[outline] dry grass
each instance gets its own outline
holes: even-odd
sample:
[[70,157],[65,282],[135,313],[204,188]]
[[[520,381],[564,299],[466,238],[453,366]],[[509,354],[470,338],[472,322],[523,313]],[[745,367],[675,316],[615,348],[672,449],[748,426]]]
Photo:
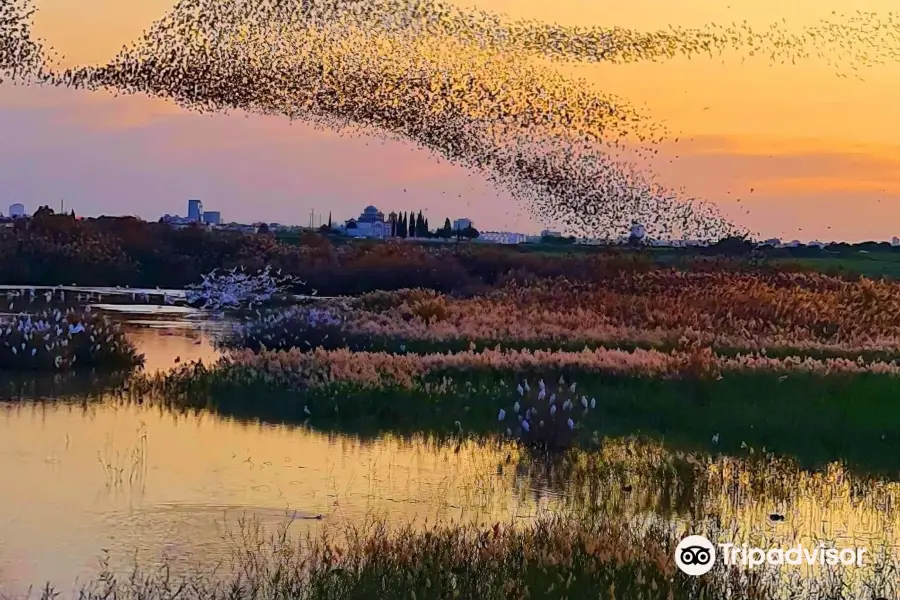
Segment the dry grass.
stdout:
[[587,284],[558,279],[533,280],[526,285],[512,284],[476,297],[454,298],[423,290],[392,293],[378,292],[361,297],[346,324],[348,332],[380,337],[441,341],[459,339],[505,342],[519,341],[616,343],[631,342],[675,346],[697,343],[704,346],[755,350],[783,348],[847,351],[872,350],[900,351],[900,283],[862,279],[852,282],[813,273],[684,272],[673,270],[654,270],[647,272],[624,271],[601,282]]

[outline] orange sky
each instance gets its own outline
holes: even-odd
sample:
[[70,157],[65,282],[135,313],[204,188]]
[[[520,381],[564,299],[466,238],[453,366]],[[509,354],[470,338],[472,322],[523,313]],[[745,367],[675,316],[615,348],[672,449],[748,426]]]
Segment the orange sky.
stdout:
[[[38,90],[0,86],[0,125],[18,144],[0,149],[0,210],[10,202],[66,204],[85,214],[128,212],[151,218],[165,212],[184,212],[187,197],[201,197],[209,209],[221,209],[225,218],[306,223],[311,208],[346,219],[373,202],[385,211],[427,208],[432,221],[470,215],[481,229],[535,229],[544,224],[518,209],[503,191],[495,189],[482,178],[402,143],[342,137],[272,117],[198,116],[158,100],[141,97],[119,98],[60,90]],[[804,239],[884,239],[900,234],[900,149],[893,124],[900,123],[900,64],[863,69],[864,81],[840,78],[823,62],[773,67],[766,61],[729,56],[726,60],[680,59],[656,63],[559,67],[563,72],[586,78],[600,90],[624,98],[667,125],[682,141],[664,146],[658,171],[665,183],[719,203],[725,213],[762,235]],[[600,2],[593,0],[479,0],[476,7],[567,24],[619,25],[647,30],[674,25],[691,26],[742,19],[763,25],[784,16],[792,27],[810,24],[842,8],[836,0],[707,0]],[[36,31],[74,64],[104,61],[166,11],[172,0],[123,3],[110,0],[40,0]],[[892,7],[887,0],[855,1],[854,8],[885,13]]]

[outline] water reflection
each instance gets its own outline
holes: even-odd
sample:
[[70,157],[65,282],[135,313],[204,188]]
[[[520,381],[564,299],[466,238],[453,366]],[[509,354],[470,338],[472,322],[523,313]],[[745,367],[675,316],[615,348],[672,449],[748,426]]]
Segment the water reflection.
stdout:
[[0,404],[0,480],[17,483],[0,498],[0,530],[4,531],[2,557],[3,589],[21,589],[41,581],[70,582],[93,571],[99,551],[106,548],[119,567],[126,567],[135,550],[142,564],[153,564],[165,555],[182,565],[198,561],[211,564],[219,560],[217,523],[225,514],[232,519],[245,511],[271,525],[284,518],[286,510],[296,510],[308,527],[318,527],[325,523],[357,522],[374,515],[385,515],[400,522],[428,519],[462,519],[488,515],[507,517],[530,512],[529,503],[512,496],[496,495],[497,487],[509,489],[513,475],[497,476],[498,452],[465,443],[458,452],[420,442],[387,437],[371,444],[284,426],[252,425],[204,415],[178,415],[150,407],[106,402],[98,404],[30,403]]

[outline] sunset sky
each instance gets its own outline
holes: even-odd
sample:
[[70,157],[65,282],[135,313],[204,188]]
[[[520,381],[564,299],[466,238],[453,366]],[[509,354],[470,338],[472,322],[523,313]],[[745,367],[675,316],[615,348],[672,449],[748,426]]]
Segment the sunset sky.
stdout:
[[[226,220],[308,223],[310,210],[339,219],[357,215],[367,203],[386,211],[426,209],[432,223],[467,215],[478,228],[530,231],[555,224],[536,220],[478,174],[403,143],[342,136],[278,118],[236,114],[211,117],[189,113],[170,103],[141,96],[113,98],[107,94],[4,86],[0,90],[0,212],[13,202],[23,202],[30,211],[40,204],[58,206],[61,199],[80,214],[134,214],[154,219],[166,212],[185,214],[187,198],[200,197],[208,210],[221,210]],[[839,77],[824,61],[772,66],[767,61],[730,55],[724,59],[686,59],[626,65],[559,66],[563,72],[588,79],[599,90],[622,97],[664,123],[681,141],[664,145],[658,171],[662,181],[691,195],[715,201],[728,216],[764,237],[832,240],[888,239],[900,233],[900,142],[895,138],[900,116],[900,63],[861,70],[864,81]],[[744,20],[761,26],[784,17],[790,26],[799,28],[848,8],[836,0],[632,0],[626,3],[591,0],[480,0],[475,7],[554,22],[629,27],[645,30]],[[173,0],[142,0],[139,4],[107,0],[40,0],[35,33],[66,56],[69,65],[105,62],[171,6]],[[852,8],[887,13],[893,4],[887,0],[857,0]]]

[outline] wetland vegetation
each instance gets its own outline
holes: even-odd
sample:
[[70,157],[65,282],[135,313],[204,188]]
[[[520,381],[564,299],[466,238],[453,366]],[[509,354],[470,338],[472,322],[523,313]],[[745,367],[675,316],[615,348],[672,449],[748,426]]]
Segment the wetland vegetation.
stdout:
[[[226,571],[213,576],[159,571],[167,559],[145,555],[130,579],[120,559],[80,592],[84,598],[164,598],[178,592],[191,597],[397,598],[557,598],[570,597],[651,598],[890,597],[898,588],[895,501],[900,462],[900,414],[894,401],[900,391],[900,284],[701,257],[691,264],[662,264],[638,254],[578,253],[555,255],[475,248],[429,250],[413,245],[355,245],[336,249],[324,241],[291,247],[265,236],[244,236],[231,260],[210,256],[224,274],[179,295],[157,294],[162,305],[190,303],[225,313],[226,321],[195,339],[171,332],[179,350],[154,351],[136,332],[118,313],[61,297],[64,290],[10,292],[11,315],[4,317],[1,359],[8,433],[29,428],[20,411],[36,411],[74,427],[73,407],[108,423],[114,432],[141,431],[124,449],[97,450],[103,473],[128,473],[105,483],[111,489],[143,487],[161,465],[152,466],[159,437],[168,470],[193,473],[181,483],[158,481],[153,505],[226,507],[265,516],[266,526],[240,521]],[[317,505],[329,482],[268,473],[295,470],[291,447],[300,441],[363,451],[386,447],[397,456],[427,456],[435,472],[454,473],[456,489],[493,489],[491,500],[422,498],[372,475],[368,491],[342,495],[336,491],[302,523],[300,537],[272,528],[273,507],[293,504],[284,489],[309,489],[306,501]],[[875,561],[864,569],[744,569],[719,566],[705,577],[688,577],[675,568],[673,548],[686,532],[703,532],[715,540],[793,545],[864,543]],[[341,297],[311,298],[317,264],[370,276],[366,284],[328,283]],[[389,503],[443,505],[423,522],[404,513],[371,518],[361,496]],[[178,426],[205,421],[212,432],[190,443]],[[207,497],[226,475],[230,490],[248,485],[253,501],[224,490]],[[141,369],[144,356],[169,360],[167,370]],[[283,458],[250,455],[276,443]],[[250,476],[234,470],[246,446]],[[204,322],[204,311],[181,308],[196,319],[186,332]],[[187,490],[185,497],[165,500],[168,487]],[[37,380],[22,373],[30,368],[54,374]],[[355,516],[337,520],[344,504],[355,508]],[[189,231],[164,235],[204,238],[205,232]],[[21,477],[12,458],[5,477]],[[175,543],[188,544],[191,534],[175,533]],[[342,455],[338,469],[354,470]],[[509,513],[514,496],[524,503]]]

